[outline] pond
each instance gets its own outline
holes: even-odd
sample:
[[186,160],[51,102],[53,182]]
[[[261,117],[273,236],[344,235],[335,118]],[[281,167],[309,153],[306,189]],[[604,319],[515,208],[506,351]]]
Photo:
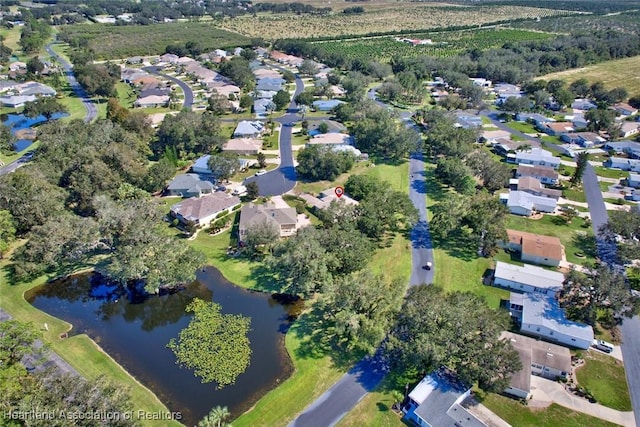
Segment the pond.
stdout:
[[[0,119],[4,125],[10,127],[13,134],[16,135],[16,133],[35,126],[36,125],[46,122],[46,118],[42,115],[34,118],[27,117],[23,114],[7,114],[1,116]],[[33,139],[17,139],[14,145],[17,152],[25,150],[33,143]],[[69,116],[69,113],[56,113],[52,115],[51,120],[55,120],[60,118]]]
[[[261,396],[287,378],[292,371],[292,366],[284,345],[284,334],[302,302],[281,302],[267,294],[248,291],[229,283],[217,269],[209,267],[198,272],[196,281],[175,293],[158,296],[150,296],[109,283],[102,276],[92,273],[76,275],[35,288],[26,295],[27,300],[39,309],[74,325],[70,335],[86,333],[131,374],[157,395],[170,411],[181,411],[182,422],[189,426],[194,425],[216,405],[227,406],[234,418],[251,407]],[[192,315],[183,310],[195,297],[220,303],[223,313],[237,313],[251,317],[251,329],[249,337],[253,353],[248,370],[237,378],[236,384],[217,390],[213,384],[202,384],[191,371],[177,367],[173,352],[166,348],[166,344],[188,325]]]

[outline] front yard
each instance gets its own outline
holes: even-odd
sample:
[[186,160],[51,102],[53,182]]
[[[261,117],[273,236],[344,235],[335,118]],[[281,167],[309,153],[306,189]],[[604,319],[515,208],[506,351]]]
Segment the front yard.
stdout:
[[583,357],[585,364],[576,370],[576,375],[578,384],[588,389],[600,404],[621,411],[631,411],[632,409],[623,363],[612,357],[592,350],[583,353]]

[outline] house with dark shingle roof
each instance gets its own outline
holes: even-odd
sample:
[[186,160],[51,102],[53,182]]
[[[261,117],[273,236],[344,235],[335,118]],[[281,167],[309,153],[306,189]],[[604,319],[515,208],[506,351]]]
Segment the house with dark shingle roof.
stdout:
[[297,230],[297,214],[294,208],[278,208],[274,203],[270,202],[262,205],[258,205],[250,203],[243,206],[240,213],[239,230],[239,237],[241,241],[246,236],[247,230],[256,225],[264,223],[269,223],[274,225],[279,231],[281,237],[286,237],[295,234]]
[[210,181],[205,179],[200,175],[195,173],[188,173],[186,174],[177,175],[168,185],[167,190],[168,195],[186,197],[201,197],[202,195],[212,193],[215,188],[214,184]]
[[238,197],[229,195],[223,192],[215,192],[198,198],[194,197],[184,200],[172,206],[170,210],[171,216],[177,219],[185,225],[191,223],[198,227],[202,227],[206,226],[210,223],[219,215],[226,212],[231,212],[233,208],[241,203]]
[[486,427],[486,424],[481,421],[469,412],[463,405],[464,400],[470,396],[471,388],[461,382],[453,372],[443,367],[425,376],[422,380],[408,395],[409,404],[403,410],[405,414],[404,419],[409,420],[420,426],[443,427]]

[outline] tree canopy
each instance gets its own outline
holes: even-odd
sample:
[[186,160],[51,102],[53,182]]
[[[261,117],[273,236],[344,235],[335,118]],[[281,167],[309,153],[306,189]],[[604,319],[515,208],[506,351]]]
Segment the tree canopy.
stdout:
[[306,179],[314,181],[321,180],[333,181],[341,174],[350,170],[354,164],[356,159],[352,153],[345,151],[334,151],[331,147],[319,145],[312,145],[299,150],[297,159],[298,163],[296,170],[299,175]]
[[457,293],[445,294],[441,287],[421,285],[409,289],[395,325],[392,329],[386,347],[392,364],[399,369],[418,369],[428,372],[441,366],[445,366],[455,371],[462,380],[469,384],[473,384],[477,381],[482,389],[492,391],[503,391],[508,385],[511,374],[520,370],[522,366],[517,354],[508,341],[499,338],[502,331],[508,329],[509,320],[508,313],[489,309],[483,299],[470,293]]
[[167,346],[176,354],[176,364],[194,371],[194,375],[200,378],[203,383],[209,383],[214,382],[219,389],[235,383],[237,377],[243,373],[249,365],[252,351],[247,335],[250,329],[251,319],[240,315],[220,314],[221,306],[214,302],[207,302],[196,297],[186,308],[186,312],[193,313],[193,318],[187,327],[180,332],[178,339],[172,338]]
[[221,147],[225,140],[222,135],[219,120],[214,113],[209,111],[202,114],[188,111],[182,111],[176,115],[168,115],[159,127],[157,134],[157,141],[154,145],[154,151],[157,153],[163,153],[167,147],[171,148],[175,148],[179,159],[192,158],[204,154],[208,154]]

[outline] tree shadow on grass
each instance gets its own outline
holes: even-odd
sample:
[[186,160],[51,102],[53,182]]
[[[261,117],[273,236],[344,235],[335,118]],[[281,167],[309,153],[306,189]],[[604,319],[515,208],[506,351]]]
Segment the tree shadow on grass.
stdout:
[[425,192],[429,198],[435,201],[442,201],[446,199],[451,196],[451,192],[439,182],[437,180],[434,175],[434,168],[427,168],[425,171]]
[[479,258],[477,253],[478,247],[476,239],[472,236],[459,232],[455,232],[443,237],[432,236],[434,247],[445,251],[450,256],[466,261],[470,261]]
[[597,249],[596,240],[595,236],[585,233],[576,233],[572,240],[572,244],[581,252],[588,258],[597,258]]

